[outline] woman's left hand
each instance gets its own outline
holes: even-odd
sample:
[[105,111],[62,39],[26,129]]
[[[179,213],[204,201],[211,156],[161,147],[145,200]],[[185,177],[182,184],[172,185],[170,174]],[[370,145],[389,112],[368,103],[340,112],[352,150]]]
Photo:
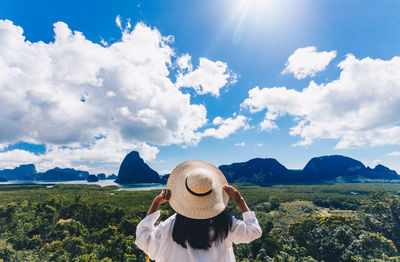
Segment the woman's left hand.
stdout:
[[149,215],[153,213],[158,210],[159,206],[163,203],[167,202],[170,198],[171,194],[171,191],[168,189],[163,189],[160,194],[155,197],[147,213],[147,215]]

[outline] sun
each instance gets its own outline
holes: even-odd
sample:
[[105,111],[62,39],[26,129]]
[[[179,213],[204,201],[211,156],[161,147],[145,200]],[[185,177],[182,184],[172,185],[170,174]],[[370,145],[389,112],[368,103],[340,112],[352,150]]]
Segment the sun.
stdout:
[[292,1],[294,0],[232,0],[230,3],[230,13],[229,20],[230,25],[234,27],[234,32],[232,38],[233,42],[239,43],[246,31],[250,31],[255,34],[264,32],[279,32],[282,28],[287,27],[288,22],[298,15],[300,9],[303,9],[301,0]]
[[270,26],[278,20],[280,11],[280,5],[283,0],[280,1],[276,0],[236,0],[233,6],[231,16],[231,21],[235,26],[234,34],[232,38],[233,42],[240,42],[243,36],[244,31],[249,30],[262,26]]
[[246,15],[251,16],[252,19],[258,19],[260,15],[261,16],[265,18],[266,16],[270,16],[280,11],[279,9],[283,5],[285,0],[280,0],[282,1],[276,0],[237,0],[237,4],[236,11],[238,13],[246,13]]

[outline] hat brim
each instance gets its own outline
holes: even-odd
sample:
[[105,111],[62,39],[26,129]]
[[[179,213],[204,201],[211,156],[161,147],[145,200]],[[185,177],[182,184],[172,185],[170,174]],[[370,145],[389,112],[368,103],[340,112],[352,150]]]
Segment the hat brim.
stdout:
[[[171,196],[169,202],[172,208],[178,213],[186,217],[194,219],[206,219],[214,217],[224,211],[229,201],[229,197],[223,189],[223,184],[228,184],[226,179],[222,172],[215,166],[203,160],[189,160],[191,161],[186,161],[177,166],[171,173],[168,179],[166,188],[171,190]],[[192,194],[186,189],[185,182],[187,176],[193,169],[204,169],[213,176],[212,192],[205,196],[196,196]]]

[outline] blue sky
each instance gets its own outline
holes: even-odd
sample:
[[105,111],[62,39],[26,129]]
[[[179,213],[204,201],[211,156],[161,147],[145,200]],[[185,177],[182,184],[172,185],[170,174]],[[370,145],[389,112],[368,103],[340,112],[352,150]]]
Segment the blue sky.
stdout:
[[131,150],[138,150],[151,166],[161,173],[167,172],[183,161],[190,159],[204,159],[217,165],[248,160],[255,157],[273,157],[289,168],[303,168],[310,158],[321,155],[342,154],[355,158],[372,167],[380,162],[400,172],[400,57],[400,7],[397,1],[287,1],[265,0],[177,1],[36,1],[4,0],[0,2],[0,75],[0,154],[0,169],[34,162],[40,171],[57,166],[81,168],[93,172],[116,173],[124,155]]

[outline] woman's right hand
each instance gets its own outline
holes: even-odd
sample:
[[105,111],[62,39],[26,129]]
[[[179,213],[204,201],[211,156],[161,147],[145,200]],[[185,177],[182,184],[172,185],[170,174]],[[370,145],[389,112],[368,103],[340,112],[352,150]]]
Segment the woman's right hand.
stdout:
[[245,212],[250,211],[245,201],[237,189],[229,185],[224,185],[223,187],[224,191],[228,194],[230,198],[236,202],[242,212]]
[[242,199],[242,197],[237,189],[232,186],[228,185],[224,185],[223,188],[225,191],[229,196],[229,197],[237,203]]

